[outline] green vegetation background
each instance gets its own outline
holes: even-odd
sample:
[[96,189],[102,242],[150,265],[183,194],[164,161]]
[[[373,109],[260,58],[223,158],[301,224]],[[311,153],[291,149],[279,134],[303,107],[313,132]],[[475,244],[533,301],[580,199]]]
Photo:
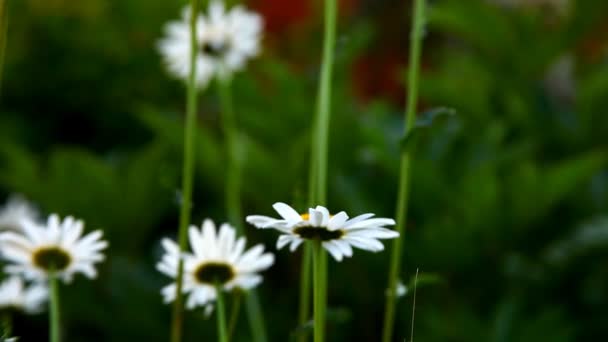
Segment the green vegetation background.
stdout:
[[[592,341],[608,333],[608,167],[608,2],[575,0],[564,14],[547,5],[507,8],[484,1],[439,0],[432,3],[423,59],[421,112],[440,106],[454,108],[458,114],[429,130],[416,144],[411,207],[405,246],[403,279],[406,283],[416,271],[438,275],[441,280],[418,288],[415,333],[416,341]],[[166,341],[171,308],[161,303],[160,288],[170,281],[153,268],[161,253],[159,239],[176,234],[184,104],[183,85],[167,76],[155,47],[164,23],[179,16],[181,4],[177,1],[11,0],[8,48],[0,97],[0,194],[22,193],[44,211],[83,217],[90,229],[103,228],[111,245],[97,281],[81,279],[61,288],[65,341]],[[337,52],[330,153],[329,208],[355,214],[370,212],[394,217],[399,146],[402,131],[403,85],[408,43],[409,5],[401,0],[344,1]],[[251,63],[247,73],[238,74],[234,83],[235,105],[246,151],[243,191],[244,214],[272,214],[271,204],[281,200],[305,209],[311,119],[314,108],[320,51],[321,20],[316,2],[306,5],[262,0],[251,4],[268,12],[264,54]],[[372,254],[358,250],[353,258],[330,266],[328,331],[329,341],[378,341],[380,334],[389,253]],[[225,220],[223,186],[226,165],[215,87],[202,93],[198,128],[194,224],[206,217]],[[271,341],[288,341],[296,328],[299,256],[281,250],[260,291]],[[186,341],[211,340],[216,332],[213,318],[205,320],[202,310],[188,314]],[[16,334],[29,341],[46,339],[47,316],[17,318]],[[399,301],[396,334],[399,342],[409,336],[412,299],[410,294]],[[249,242],[264,242],[273,251],[276,234],[247,227]],[[236,341],[250,341],[246,319],[242,314]]]

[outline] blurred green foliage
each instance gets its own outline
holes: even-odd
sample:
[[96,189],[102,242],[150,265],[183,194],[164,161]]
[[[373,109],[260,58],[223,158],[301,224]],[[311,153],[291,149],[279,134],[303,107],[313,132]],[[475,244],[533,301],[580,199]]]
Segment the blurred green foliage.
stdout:
[[[423,60],[421,112],[442,105],[458,112],[416,139],[410,223],[406,237],[404,283],[419,269],[424,273],[440,275],[441,281],[418,288],[415,335],[419,341],[590,341],[606,335],[608,217],[608,57],[608,4],[604,1],[573,1],[565,14],[534,6],[507,8],[485,1],[438,0],[432,3]],[[27,0],[11,2],[9,38],[0,103],[0,188],[3,194],[22,193],[45,211],[84,217],[90,229],[103,227],[111,244],[108,260],[101,266],[99,281],[78,280],[62,289],[66,341],[165,341],[168,335],[170,308],[162,304],[159,289],[169,281],[153,269],[160,252],[159,239],[176,234],[182,140],[183,86],[166,75],[154,46],[166,21],[179,16],[179,2]],[[234,98],[246,154],[242,197],[246,213],[271,213],[271,204],[281,200],[305,208],[310,135],[319,57],[319,18],[314,13],[302,30],[267,37],[265,53],[234,80]],[[402,55],[407,35],[407,5],[384,1],[361,1],[357,10],[341,19],[330,149],[329,209],[394,216],[403,104],[383,96],[370,100],[356,96],[359,57],[373,52]],[[388,255],[358,251],[352,259],[331,265],[329,335],[331,341],[376,341],[380,334]],[[194,224],[206,217],[224,221],[225,144],[219,128],[219,103],[213,86],[202,94],[198,129]],[[272,341],[285,341],[296,332],[299,255],[282,251],[260,290]],[[215,324],[197,310],[188,316],[186,342],[214,337]],[[18,318],[16,331],[25,341],[45,339],[46,316]],[[396,333],[399,342],[410,335],[411,297],[400,299]],[[275,234],[247,229],[249,240],[274,246]],[[384,22],[383,14],[400,8],[399,25]],[[250,340],[243,314],[235,340]],[[289,39],[299,39],[298,60],[290,61]],[[364,69],[373,71],[383,66],[367,62]],[[392,42],[379,49],[376,41]]]

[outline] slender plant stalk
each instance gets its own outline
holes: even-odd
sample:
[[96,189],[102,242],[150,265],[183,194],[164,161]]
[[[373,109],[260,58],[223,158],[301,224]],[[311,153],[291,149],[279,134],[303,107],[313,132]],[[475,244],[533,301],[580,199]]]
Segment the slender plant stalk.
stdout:
[[230,78],[219,80],[219,97],[221,105],[222,117],[222,125],[226,142],[227,168],[227,173],[225,193],[226,199],[226,206],[229,222],[235,225],[239,235],[243,234],[242,213],[240,198],[240,192],[241,156],[240,151],[241,145],[239,141],[239,137],[233,105]]
[[321,241],[312,241],[313,257],[313,279],[314,283],[313,290],[313,300],[314,304],[313,308],[314,312],[314,342],[324,342],[325,311],[326,302],[325,293],[325,288],[327,273],[326,274],[327,257],[326,253],[321,245]]
[[[199,9],[199,0],[190,0],[191,10],[190,23],[191,39],[190,72],[187,85],[186,120],[185,124],[184,147],[184,156],[182,180],[182,194],[179,219],[179,228],[178,239],[180,251],[186,250],[187,241],[187,228],[190,221],[194,170],[194,164],[196,120],[197,102],[196,71],[196,56],[198,49],[197,45],[196,22]],[[171,342],[180,342],[182,338],[183,314],[183,298],[182,294],[183,278],[183,260],[180,258],[176,280],[176,292],[173,310],[173,316],[171,336]]]
[[217,297],[217,319],[218,341],[221,342],[228,342],[228,338],[226,324],[225,311],[225,307],[223,295],[222,290],[223,292],[222,285],[216,285]]
[[[312,139],[311,164],[309,179],[309,194],[310,206],[317,205],[326,205],[327,199],[327,165],[329,145],[329,134],[331,107],[331,85],[333,70],[337,23],[337,0],[324,0],[324,39],[322,57],[321,73],[319,82],[316,117],[313,123],[311,138]],[[315,325],[314,338],[316,342],[324,340],[324,315],[326,303],[327,257],[319,243],[314,242],[319,252],[315,253],[314,248],[309,246],[305,247],[302,259],[300,293],[300,304],[299,321],[302,326],[308,319],[310,287],[310,266],[311,254],[313,255],[314,279],[314,319]],[[307,337],[303,334],[300,339],[302,342]]]
[[239,289],[234,295],[232,301],[232,305],[230,315],[230,319],[228,325],[228,340],[231,341],[238,321],[240,310],[240,306],[242,295],[241,291]]
[[7,31],[8,31],[9,11],[8,0],[0,0],[0,93],[1,95],[3,71],[6,51],[7,41],[8,36]]
[[325,0],[325,25],[324,40],[321,75],[320,78],[317,108],[317,120],[316,124],[317,134],[313,136],[313,146],[316,145],[315,152],[318,158],[316,163],[317,169],[316,175],[317,179],[317,188],[316,193],[317,199],[316,203],[322,205],[326,205],[327,195],[327,171],[328,149],[330,120],[331,106],[331,86],[334,58],[334,52],[336,37],[337,15],[337,7],[336,0]]
[[[411,153],[411,149],[405,149],[401,152],[400,173],[397,207],[396,209],[397,231],[401,234],[399,238],[394,240],[392,251],[388,282],[388,290],[386,299],[383,334],[382,342],[390,342],[392,339],[394,322],[396,299],[396,290],[401,264],[401,251],[404,239],[405,227],[407,219],[407,215],[409,191],[409,176],[412,158]],[[408,75],[408,85],[407,102],[405,114],[405,135],[412,129],[415,122],[418,92],[419,74],[421,50],[423,35],[424,22],[425,0],[414,0],[413,7],[413,18],[410,45],[410,51]]]
[[266,334],[265,325],[259,298],[256,290],[252,289],[246,296],[246,309],[249,323],[252,334],[253,341],[258,342],[264,342],[268,340]]
[[[311,278],[311,270],[312,266],[313,252],[311,244],[305,243],[302,255],[300,275],[299,320],[299,326],[302,327],[309,321],[310,309]],[[303,330],[298,339],[301,342],[305,342],[307,339],[307,333]]]
[[414,283],[413,301],[412,308],[411,331],[410,329],[410,342],[414,342],[414,326],[415,320],[416,300],[417,286],[419,270],[418,268],[416,271]]
[[59,301],[60,299],[59,294],[58,283],[58,279],[55,272],[51,272],[49,276],[49,281],[50,295],[49,301],[50,329],[50,342],[60,342],[60,337],[59,325],[60,319]]
[[[226,198],[226,208],[229,221],[236,226],[237,231],[240,236],[244,234],[242,218],[241,193],[240,194],[242,169],[242,145],[240,141],[233,104],[230,79],[227,78],[218,82],[219,97],[222,110],[222,124],[227,146],[227,169],[225,194]],[[264,318],[257,291],[251,290],[249,294],[246,298],[247,315],[254,342],[263,342],[267,341],[267,337],[265,329]]]

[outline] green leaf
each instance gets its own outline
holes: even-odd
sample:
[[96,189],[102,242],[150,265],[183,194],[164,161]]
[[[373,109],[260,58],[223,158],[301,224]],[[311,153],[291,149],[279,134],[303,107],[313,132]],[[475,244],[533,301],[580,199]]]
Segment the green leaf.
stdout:
[[400,146],[402,151],[410,148],[417,139],[423,134],[427,132],[431,128],[437,124],[442,118],[450,117],[455,115],[456,111],[454,109],[446,107],[437,107],[439,108],[434,108],[421,114],[413,126],[400,141]]

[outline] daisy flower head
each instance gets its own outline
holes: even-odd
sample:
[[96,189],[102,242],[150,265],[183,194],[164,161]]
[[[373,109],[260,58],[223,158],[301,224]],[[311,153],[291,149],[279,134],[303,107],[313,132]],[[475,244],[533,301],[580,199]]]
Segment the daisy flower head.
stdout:
[[259,228],[273,228],[282,233],[277,242],[277,248],[280,249],[289,244],[292,252],[296,250],[300,244],[306,240],[312,240],[321,242],[322,246],[333,256],[336,261],[340,261],[345,257],[352,257],[352,247],[374,252],[383,251],[384,245],[378,240],[396,238],[400,236],[398,232],[385,228],[385,226],[394,225],[395,221],[389,218],[373,218],[374,214],[363,214],[350,219],[344,211],[331,216],[327,208],[320,206],[309,209],[308,213],[300,214],[289,205],[280,202],[272,205],[281,218],[274,218],[266,216],[252,215],[246,218],[247,222]]
[[19,195],[12,195],[0,210],[0,231],[6,230],[21,231],[21,220],[25,219],[36,220],[38,217],[38,211],[32,204]]
[[21,277],[15,276],[11,276],[0,284],[0,311],[20,311],[31,314],[42,311],[43,305],[48,297],[48,289],[44,286],[40,284],[33,284],[27,287]]
[[81,273],[90,278],[95,278],[97,274],[95,264],[105,260],[102,252],[108,245],[107,241],[102,240],[102,230],[97,230],[83,236],[84,222],[69,216],[62,220],[55,213],[48,217],[46,224],[39,224],[30,220],[22,220],[21,224],[23,233],[7,232],[0,234],[0,251],[2,255],[10,264],[5,267],[5,271],[10,274],[21,274],[27,279],[35,281],[44,281],[52,274],[66,282],[71,282],[75,273]]
[[[210,2],[207,15],[198,15],[196,19],[196,83],[199,88],[204,88],[215,75],[221,78],[229,77],[233,72],[243,69],[247,60],[259,54],[263,23],[261,16],[238,5],[227,11],[222,1],[215,0]],[[165,28],[165,36],[158,44],[158,48],[164,59],[170,73],[180,79],[187,80],[190,72],[191,43],[190,18],[190,8],[185,8],[181,20],[168,23]]]
[[[163,239],[162,243],[165,253],[156,268],[162,273],[173,278],[177,278],[177,271],[180,258],[183,258],[184,274],[182,292],[188,295],[186,307],[192,309],[198,306],[204,306],[208,308],[216,300],[218,287],[226,291],[237,289],[248,290],[257,286],[262,282],[262,276],[257,274],[274,264],[274,255],[270,253],[264,253],[264,246],[259,244],[245,251],[246,238],[242,237],[236,238],[236,229],[228,224],[222,224],[217,232],[215,224],[207,218],[203,223],[200,229],[194,225],[189,228],[189,241],[192,252],[180,253],[178,244],[169,239]],[[166,303],[174,301],[176,292],[176,282],[164,287],[161,292]]]

